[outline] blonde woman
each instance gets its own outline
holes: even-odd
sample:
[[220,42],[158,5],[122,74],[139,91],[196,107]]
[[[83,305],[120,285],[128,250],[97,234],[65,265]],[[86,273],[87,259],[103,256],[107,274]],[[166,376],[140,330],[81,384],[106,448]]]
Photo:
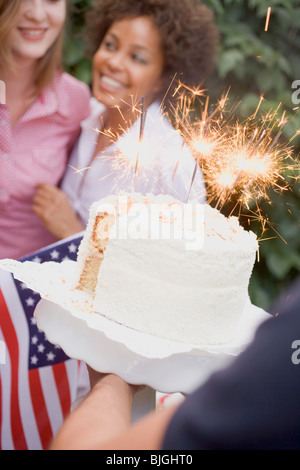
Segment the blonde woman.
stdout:
[[53,242],[54,238],[48,233],[32,210],[32,202],[37,185],[43,183],[57,185],[63,174],[74,143],[80,131],[80,122],[88,116],[90,93],[88,87],[62,71],[62,44],[67,11],[67,0],[0,0],[0,80],[6,84],[6,98],[0,102],[0,212],[1,216],[0,233],[0,258],[19,258]]
[[[80,130],[80,121],[88,116],[90,95],[88,87],[62,71],[62,41],[67,9],[67,0],[0,0],[0,258],[18,258],[42,247],[53,241],[32,210],[32,201],[38,184],[47,182],[57,186],[65,169],[72,146]],[[50,351],[48,343],[34,331],[33,308],[25,313],[17,296],[17,288],[0,269],[0,340],[5,345],[6,361],[0,368],[0,450],[37,450],[47,448],[54,433],[70,410],[72,402],[76,400],[80,391],[84,393],[90,388],[85,366],[74,360],[59,359],[59,350]],[[33,293],[24,288],[25,302],[33,302]],[[32,351],[31,346],[36,344],[36,350]]]

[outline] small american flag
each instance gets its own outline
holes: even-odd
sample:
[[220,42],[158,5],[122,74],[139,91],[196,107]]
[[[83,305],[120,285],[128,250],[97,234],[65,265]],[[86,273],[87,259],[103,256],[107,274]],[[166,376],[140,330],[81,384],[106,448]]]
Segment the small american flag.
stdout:
[[[81,395],[85,394],[88,390],[89,386],[87,373],[84,364],[68,358],[60,348],[48,342],[44,334],[38,330],[33,314],[36,306],[40,299],[40,295],[30,289],[23,283],[14,279],[12,274],[0,269],[0,344],[5,347],[5,361],[0,362],[0,450],[7,450],[11,449],[20,450],[36,450],[47,449],[52,438],[61,425],[65,417],[69,413],[72,403]],[[54,261],[60,262],[66,259],[76,260],[78,247],[82,238],[82,234],[59,242],[20,260],[39,262]]]

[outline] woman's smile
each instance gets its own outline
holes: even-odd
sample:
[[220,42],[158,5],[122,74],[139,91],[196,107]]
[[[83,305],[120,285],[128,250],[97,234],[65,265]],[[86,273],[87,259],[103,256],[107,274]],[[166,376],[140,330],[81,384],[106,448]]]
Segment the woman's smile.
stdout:
[[124,87],[124,85],[118,80],[107,75],[102,74],[104,75],[100,76],[100,80],[102,88],[108,90],[106,91],[111,91],[118,90]]
[[41,28],[23,27],[19,27],[18,29],[20,33],[24,39],[32,40],[36,40],[36,41],[44,39],[45,35],[47,32],[47,28]]
[[14,56],[18,61],[23,60],[34,62],[44,56],[54,43],[58,37],[62,29],[66,16],[66,0],[57,0],[54,2],[47,0],[40,0],[36,1],[30,0],[22,0],[19,11],[15,27],[10,32],[8,42]]

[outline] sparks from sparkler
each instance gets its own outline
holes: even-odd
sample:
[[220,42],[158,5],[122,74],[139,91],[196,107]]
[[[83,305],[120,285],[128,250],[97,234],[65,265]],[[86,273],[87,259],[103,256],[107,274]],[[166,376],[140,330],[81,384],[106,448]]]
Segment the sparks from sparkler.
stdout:
[[[287,244],[286,240],[283,238],[277,229],[276,224],[270,221],[266,215],[263,215],[260,207],[257,201],[255,203],[257,209],[253,210],[248,207],[247,214],[240,213],[239,218],[246,217],[248,220],[248,224],[250,227],[252,223],[258,222],[261,227],[261,233],[258,237],[259,244],[264,241],[267,241],[278,237],[286,244]],[[269,229],[276,234],[272,236],[265,236]],[[258,251],[258,262],[259,260],[259,249]]]
[[139,163],[140,153],[142,148],[143,142],[144,133],[146,118],[147,112],[145,106],[145,101],[144,97],[142,97],[141,110],[140,125],[139,140],[138,144],[139,144],[138,150],[136,158],[135,170],[134,174],[135,182],[134,188],[137,192],[139,189],[138,185],[139,183],[139,176],[138,172],[139,168]]
[[[197,98],[205,96],[205,90],[198,88],[193,90],[181,83],[179,89],[183,90],[177,105],[172,111],[173,115],[173,122],[175,120],[175,127],[182,130],[183,142],[188,144],[196,153],[195,164],[191,181],[188,190],[186,202],[188,202],[197,172],[199,164],[199,155],[202,154],[210,155],[213,151],[214,147],[221,137],[216,135],[216,127],[211,126],[211,122],[216,122],[215,117],[218,113],[221,117],[226,100],[226,94],[219,102],[217,106],[213,107],[209,107],[209,96],[205,100],[204,109],[201,113],[201,118],[196,120],[196,124],[191,125],[191,120],[190,115],[193,111],[194,102],[196,97]],[[174,170],[173,179],[175,175],[179,161],[178,161]],[[191,93],[189,97],[187,97],[186,91]]]
[[[140,122],[136,121],[135,124],[136,128],[134,132],[131,131],[131,126],[126,122],[121,130],[120,134],[114,134],[109,130],[94,130],[98,133],[104,134],[112,144],[117,140],[117,144],[112,151],[106,152],[100,151],[99,158],[110,162],[111,171],[109,176],[113,176],[114,182],[113,189],[117,192],[126,185],[127,188],[131,183],[132,192],[138,192],[138,186],[143,184],[148,187],[151,193],[151,187],[156,188],[161,177],[161,171],[155,171],[155,167],[160,164],[156,155],[164,155],[167,150],[168,146],[164,147],[160,141],[156,142],[155,136],[155,132],[160,114],[153,118],[148,120],[147,133],[145,132],[145,125],[147,114],[144,101],[142,99],[142,105],[138,107],[135,103],[133,108],[140,113]],[[163,129],[164,124],[162,120],[161,127]],[[104,175],[101,180],[106,177]]]
[[[282,128],[286,122],[284,112],[280,119],[275,119],[276,113],[269,112],[262,119],[260,128],[257,119],[258,107],[253,116],[247,119],[243,125],[238,122],[231,126],[226,119],[216,120],[211,119],[209,125],[205,121],[205,130],[209,131],[204,133],[202,128],[192,140],[191,145],[197,154],[197,159],[204,173],[209,195],[212,201],[217,198],[216,208],[221,208],[234,195],[241,204],[251,199],[268,198],[267,193],[270,187],[282,190],[285,186],[284,171],[287,167],[287,162],[291,155],[291,148],[278,143],[283,129]],[[273,135],[277,126],[279,129],[274,138]],[[262,101],[261,97],[259,107]]]

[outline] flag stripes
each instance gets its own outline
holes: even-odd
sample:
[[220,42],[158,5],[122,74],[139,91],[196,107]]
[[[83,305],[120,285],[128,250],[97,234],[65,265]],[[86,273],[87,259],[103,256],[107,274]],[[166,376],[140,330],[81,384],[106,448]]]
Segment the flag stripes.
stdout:
[[[35,307],[40,299],[39,294],[29,289],[22,283],[14,279],[11,274],[0,269],[0,341],[4,342],[6,353],[5,364],[0,364],[0,449],[36,450],[47,449],[52,438],[59,428],[71,408],[71,404],[81,395],[87,392],[89,387],[85,366],[76,360],[69,359],[61,349],[47,341],[44,334],[38,330],[34,316]],[[75,259],[78,246],[82,238],[78,238],[61,242],[38,252],[26,259],[41,262],[51,260],[51,255],[55,256],[55,261],[62,261],[69,254],[71,259]]]

